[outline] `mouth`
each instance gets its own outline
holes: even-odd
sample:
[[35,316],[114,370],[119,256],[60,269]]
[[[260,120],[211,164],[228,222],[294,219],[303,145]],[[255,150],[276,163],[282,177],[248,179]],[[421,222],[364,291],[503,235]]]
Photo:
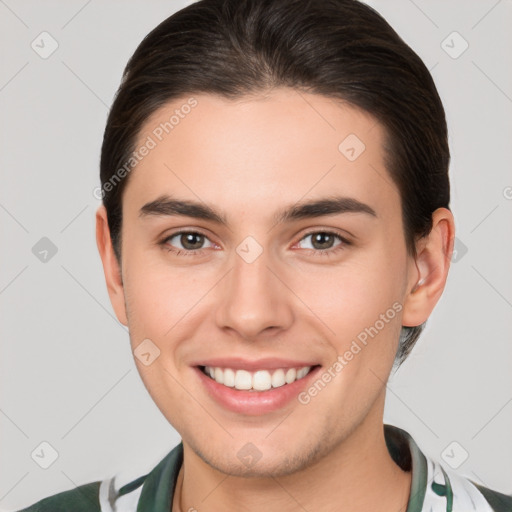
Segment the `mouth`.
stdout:
[[192,366],[199,380],[200,388],[204,389],[207,395],[216,404],[225,410],[248,416],[259,416],[279,410],[283,408],[294,400],[299,404],[297,399],[300,393],[312,383],[321,369],[321,364],[299,364],[289,365],[277,364],[256,366],[247,364],[245,368],[238,368],[220,364],[198,365]]
[[291,384],[306,377],[319,364],[314,366],[309,366],[273,369],[269,370],[265,369],[261,369],[256,371],[250,371],[242,369],[238,369],[209,366],[199,366],[202,372],[217,383],[229,388],[248,391],[259,392],[266,391]]

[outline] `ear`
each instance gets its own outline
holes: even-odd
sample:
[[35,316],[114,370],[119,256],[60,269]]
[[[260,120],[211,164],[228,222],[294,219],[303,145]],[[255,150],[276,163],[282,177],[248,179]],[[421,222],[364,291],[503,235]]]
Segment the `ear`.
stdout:
[[412,327],[420,325],[427,320],[441,296],[446,283],[453,250],[455,231],[453,214],[446,208],[438,208],[432,215],[433,223],[431,232],[417,242],[417,256],[413,264],[416,268],[410,274],[407,294],[404,300],[404,304],[402,320],[402,325]]
[[103,266],[107,288],[112,305],[118,319],[123,325],[128,326],[121,270],[113,249],[105,206],[101,204],[96,213],[96,240]]

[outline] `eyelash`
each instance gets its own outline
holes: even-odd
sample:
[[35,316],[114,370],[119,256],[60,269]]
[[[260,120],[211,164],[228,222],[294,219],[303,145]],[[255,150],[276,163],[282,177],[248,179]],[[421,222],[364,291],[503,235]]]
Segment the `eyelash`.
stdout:
[[[316,256],[325,256],[329,257],[334,254],[336,254],[340,251],[351,245],[351,242],[336,232],[325,230],[316,230],[306,233],[299,241],[299,242],[311,235],[320,233],[333,236],[339,239],[342,243],[330,249],[305,249],[309,254],[313,254]],[[169,240],[180,234],[193,234],[200,235],[208,239],[206,235],[198,231],[184,230],[180,230],[164,238],[159,244],[168,252],[172,252],[176,256],[200,256],[205,249],[185,250],[174,248],[167,243]]]

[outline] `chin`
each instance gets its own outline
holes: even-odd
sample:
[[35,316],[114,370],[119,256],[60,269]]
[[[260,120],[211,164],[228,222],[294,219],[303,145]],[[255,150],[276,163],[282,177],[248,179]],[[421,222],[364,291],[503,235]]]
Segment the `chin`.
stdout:
[[318,435],[308,437],[319,443],[315,445],[309,444],[300,439],[295,440],[295,445],[286,445],[282,439],[256,441],[254,442],[234,439],[226,437],[226,444],[211,440],[203,440],[200,447],[196,442],[188,442],[189,446],[202,461],[221,473],[234,477],[251,478],[258,478],[281,477],[295,473],[311,466],[318,460],[329,453],[331,446],[325,442],[325,437]]

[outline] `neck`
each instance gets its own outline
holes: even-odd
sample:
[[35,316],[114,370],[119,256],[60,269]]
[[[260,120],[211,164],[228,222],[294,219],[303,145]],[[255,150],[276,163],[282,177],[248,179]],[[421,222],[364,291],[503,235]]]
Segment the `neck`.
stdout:
[[376,422],[369,416],[331,450],[329,454],[308,467],[292,474],[276,478],[245,478],[227,475],[211,467],[196,455],[184,441],[184,461],[178,477],[172,510],[178,512],[204,512],[244,510],[248,511],[285,512],[301,509],[322,512],[332,512],[346,509],[352,512],[361,512],[369,510],[392,510],[398,512],[406,512],[411,484],[411,473],[403,471],[392,459],[386,446],[381,415]]

